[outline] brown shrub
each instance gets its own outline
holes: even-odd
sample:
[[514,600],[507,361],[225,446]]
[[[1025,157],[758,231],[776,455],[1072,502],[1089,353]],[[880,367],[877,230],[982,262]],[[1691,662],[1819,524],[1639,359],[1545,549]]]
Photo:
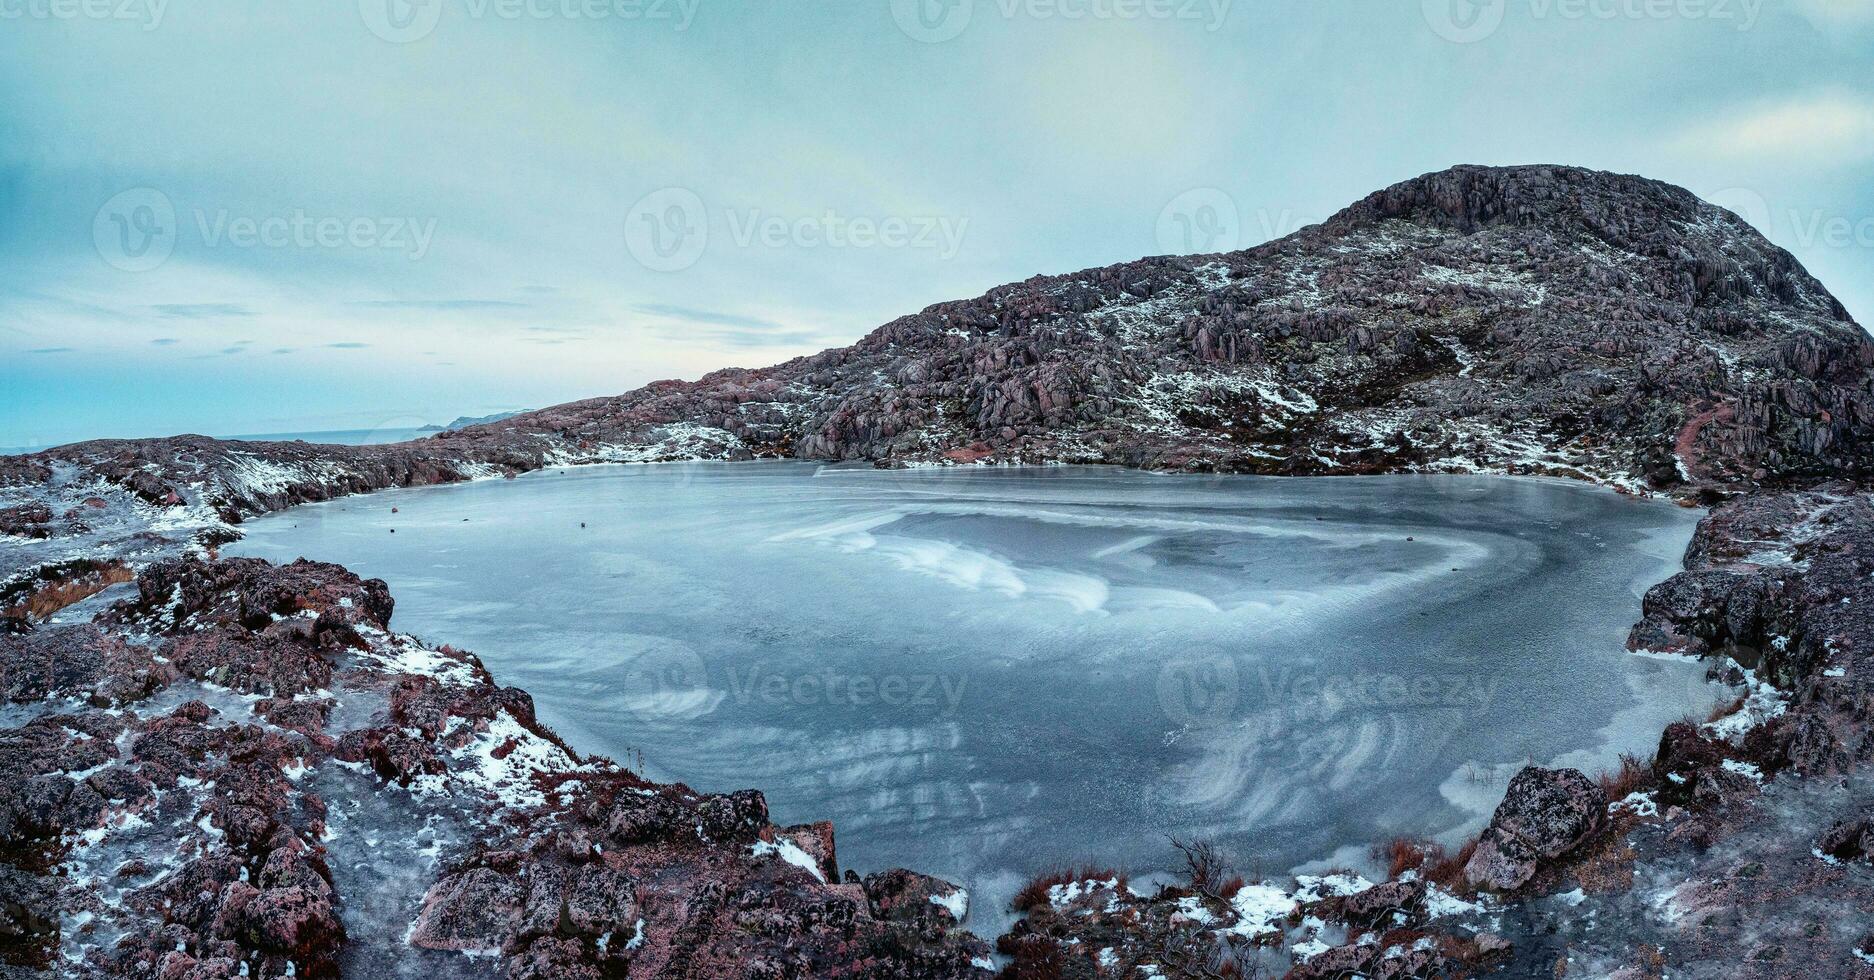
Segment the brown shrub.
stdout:
[[1388,865],[1387,879],[1395,879],[1408,870],[1421,868],[1435,852],[1442,858],[1442,848],[1435,844],[1401,837],[1394,839],[1377,849],[1377,856],[1386,860]]
[[1422,873],[1426,879],[1454,893],[1467,890],[1463,868],[1468,864],[1480,843],[1479,838],[1473,837],[1464,843],[1455,853],[1447,854],[1442,847],[1436,848],[1435,852],[1428,854],[1429,862]]
[[1599,774],[1597,782],[1609,801],[1617,801],[1635,792],[1642,792],[1656,785],[1651,760],[1643,761],[1636,756],[1622,753],[1617,769]]
[[1065,868],[1043,873],[1028,882],[1011,900],[1011,907],[1017,912],[1024,912],[1049,904],[1048,893],[1051,888],[1086,880],[1106,881],[1116,879],[1121,890],[1127,885],[1127,877],[1109,868],[1090,867]]

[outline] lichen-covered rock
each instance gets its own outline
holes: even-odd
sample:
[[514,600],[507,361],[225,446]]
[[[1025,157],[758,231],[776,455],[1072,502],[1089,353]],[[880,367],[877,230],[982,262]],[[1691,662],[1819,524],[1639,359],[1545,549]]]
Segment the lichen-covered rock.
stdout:
[[1339,902],[1338,914],[1344,921],[1367,928],[1400,924],[1417,916],[1423,907],[1427,889],[1423,881],[1413,879],[1385,882],[1346,897]]
[[894,869],[865,876],[862,886],[873,915],[880,919],[907,923],[922,929],[931,928],[940,929],[959,925],[967,915],[968,896],[961,888],[943,880],[904,869]]
[[1463,874],[1473,885],[1509,892],[1529,882],[1544,861],[1556,859],[1575,849],[1605,825],[1608,801],[1602,790],[1576,769],[1551,770],[1533,766],[1524,768],[1511,779],[1504,801],[1498,806]]

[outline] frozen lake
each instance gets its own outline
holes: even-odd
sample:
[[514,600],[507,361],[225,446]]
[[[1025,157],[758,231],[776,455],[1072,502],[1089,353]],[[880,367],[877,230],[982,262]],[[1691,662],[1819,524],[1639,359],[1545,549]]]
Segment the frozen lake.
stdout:
[[1675,571],[1697,513],[1562,482],[1483,477],[1270,478],[1167,476],[1098,468],[878,470],[787,463],[590,467],[466,485],[384,492],[256,519],[228,553],[335,561],[391,583],[398,629],[478,652],[500,681],[532,692],[544,719],[581,748],[705,790],[764,789],[777,823],[835,819],[841,864],[864,873],[900,864],[955,879],[977,895],[971,924],[992,934],[998,908],[1031,872],[1091,859],[1144,876],[1173,866],[1167,834],[1216,840],[1247,875],[1277,873],[1329,857],[1357,866],[1369,845],[1403,834],[1452,838],[1476,829],[1524,761],[1601,769],[1625,750],[1649,754],[1663,725],[1719,699],[1696,664],[1628,655],[1622,645],[1644,589]]

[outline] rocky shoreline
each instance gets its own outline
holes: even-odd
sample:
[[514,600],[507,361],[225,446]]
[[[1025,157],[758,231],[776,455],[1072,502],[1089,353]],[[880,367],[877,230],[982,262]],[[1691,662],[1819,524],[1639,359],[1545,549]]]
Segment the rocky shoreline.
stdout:
[[[392,447],[227,442],[199,437],[82,443],[0,463],[0,976],[215,978],[253,976],[1109,977],[1350,976],[1874,977],[1873,785],[1874,503],[1874,345],[1817,281],[1737,219],[1665,184],[1562,168],[1461,168],[1398,185],[1282,242],[1224,256],[1151,260],[1018,284],[892,322],[850,349],[548,409]],[[907,871],[842,875],[830,825],[773,826],[759,793],[699,794],[579,753],[537,722],[526,693],[498,686],[472,655],[394,633],[388,589],[333,565],[219,558],[243,518],[351,493],[500,477],[566,464],[770,456],[912,465],[1103,462],[1162,469],[1277,473],[1512,472],[1567,476],[1708,505],[1681,573],[1647,593],[1633,649],[1706,658],[1741,694],[1728,713],[1669,727],[1656,756],[1607,775],[1530,769],[1518,774],[1481,839],[1458,851],[1395,841],[1384,882],[1346,873],[1246,882],[1194,841],[1189,885],[1139,895],[1104,868],[1064,872],[1023,891],[1020,922],[992,946],[962,929],[969,899],[956,886]]]
[[0,641],[1,718],[0,856],[13,900],[0,939],[11,971],[80,976],[587,976],[988,976],[1135,976],[1433,976],[1575,964],[1566,975],[1685,976],[1874,976],[1854,921],[1817,910],[1874,909],[1870,835],[1868,643],[1874,636],[1874,501],[1851,485],[1735,497],[1702,520],[1681,573],[1647,593],[1634,648],[1705,657],[1743,693],[1729,715],[1667,730],[1657,758],[1603,786],[1569,770],[1521,773],[1473,854],[1397,844],[1388,881],[1371,882],[1349,871],[1277,881],[1237,882],[1217,855],[1184,886],[1138,895],[1110,871],[1062,876],[1019,909],[1024,917],[992,947],[958,927],[968,900],[957,887],[907,871],[841,878],[831,825],[772,826],[758,792],[713,796],[649,783],[609,760],[584,758],[537,722],[525,692],[499,687],[471,655],[393,633],[388,589],[334,565],[217,558],[215,547],[239,531],[224,520],[297,498],[326,499],[384,472],[439,472],[388,467],[326,486],[205,497],[208,480],[161,504],[105,474],[6,488],[43,534],[13,536]]

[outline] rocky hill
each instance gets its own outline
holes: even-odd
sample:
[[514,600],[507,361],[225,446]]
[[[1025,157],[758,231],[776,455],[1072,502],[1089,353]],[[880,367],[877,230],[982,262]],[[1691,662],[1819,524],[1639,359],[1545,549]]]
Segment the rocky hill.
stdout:
[[521,472],[559,463],[784,457],[903,464],[958,462],[1080,462],[1164,469],[1295,474],[1468,471],[1546,473],[1689,496],[1697,490],[1808,486],[1821,479],[1874,476],[1874,343],[1823,285],[1738,217],[1669,184],[1568,167],[1452,168],[1379,191],[1320,224],[1250,250],[1207,256],[1150,258],[1067,275],[1036,277],[891,321],[854,344],[767,368],[721,370],[693,382],[661,381],[626,394],[574,402],[386,447],[230,442],[199,437],[83,443],[0,462],[0,485],[43,485],[58,472],[98,475],[151,501],[202,505],[232,518],[353,491]]
[[941,304],[884,325],[854,345],[760,370],[734,370],[538,411],[469,433],[553,433],[581,447],[665,445],[675,452],[912,462],[962,460],[1098,462],[1157,468],[1332,474],[1402,469],[1571,471],[1626,485],[1785,483],[1870,470],[1865,437],[1874,421],[1874,344],[1823,286],[1738,217],[1669,184],[1567,167],[1454,168],[1381,190],[1323,223],[1254,249],[1210,256],[1154,258],[1002,286],[974,299]]

